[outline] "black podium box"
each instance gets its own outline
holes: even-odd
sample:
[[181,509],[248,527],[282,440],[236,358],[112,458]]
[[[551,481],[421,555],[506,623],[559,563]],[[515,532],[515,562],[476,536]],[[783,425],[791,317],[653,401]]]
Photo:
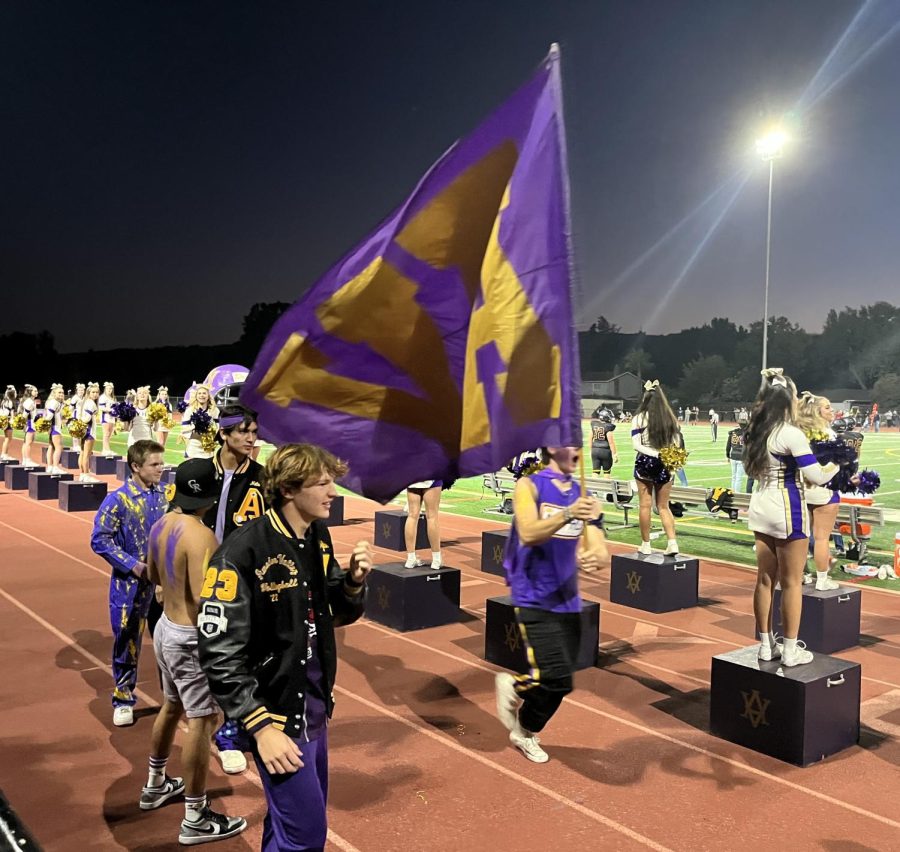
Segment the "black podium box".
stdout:
[[115,475],[120,481],[124,482],[129,478],[130,474],[129,466],[125,458],[115,458]]
[[785,668],[778,661],[762,662],[757,659],[759,644],[712,657],[710,728],[714,735],[798,766],[805,766],[823,759],[857,743],[860,731],[860,704],[861,666],[857,663],[821,654],[808,664]]
[[481,571],[499,576],[505,577],[505,571],[503,567],[503,555],[510,533],[510,528],[502,530],[483,531],[482,535],[481,558]]
[[698,602],[699,578],[699,564],[696,558],[664,556],[660,552],[645,556],[635,553],[612,556],[610,597],[612,602],[656,613],[667,612],[696,606]]
[[28,491],[30,499],[43,500],[58,499],[60,483],[66,481],[73,481],[74,478],[72,474],[53,474],[45,472],[41,472],[35,473],[33,472],[28,474]]
[[[401,552],[407,552],[404,537],[404,528],[408,512],[401,510],[375,511],[375,530],[374,545]],[[429,547],[427,533],[425,515],[420,515],[417,529],[416,542],[416,550]]]
[[459,569],[444,566],[437,570],[426,567],[406,569],[402,562],[374,566],[367,580],[366,616],[372,620],[402,632],[457,622],[460,617],[460,585],[461,575]]
[[115,475],[117,472],[117,462],[121,458],[117,456],[105,456],[92,454],[90,461],[90,471],[96,475]]
[[19,460],[15,459],[4,459],[0,461],[0,480],[3,480],[5,482],[4,472],[6,468],[14,466],[21,466]]
[[30,473],[35,473],[44,472],[45,468],[42,466],[33,466],[27,467],[22,465],[10,464],[5,466],[3,470],[5,487],[10,490],[27,490],[29,486],[29,482],[28,477]]
[[[515,617],[515,609],[510,596],[500,596],[486,599],[485,660],[520,673],[528,672],[529,668],[521,632]],[[596,666],[598,661],[599,647],[600,607],[596,602],[583,601],[581,615],[581,641],[576,668],[579,670]]]
[[77,470],[79,467],[80,452],[70,449],[63,449],[60,461],[61,466],[70,469]]
[[175,481],[177,466],[168,466],[164,468],[161,478],[160,485],[163,487],[170,485],[174,485]]
[[[808,649],[815,652],[829,654],[859,645],[862,593],[860,589],[842,588],[837,590],[817,591],[814,585],[803,586],[801,623],[798,638],[806,643]],[[773,604],[773,631],[782,635],[781,605],[781,590],[776,588]]]
[[59,508],[65,512],[82,511],[97,511],[107,494],[107,486],[105,482],[87,483],[70,481],[59,483]]
[[326,521],[326,526],[341,526],[344,522],[344,496],[338,495],[332,501],[328,518]]

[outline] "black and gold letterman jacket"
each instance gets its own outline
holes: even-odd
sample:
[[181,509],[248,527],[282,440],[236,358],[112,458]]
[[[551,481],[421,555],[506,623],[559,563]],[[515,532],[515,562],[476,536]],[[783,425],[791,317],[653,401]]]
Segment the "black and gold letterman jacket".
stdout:
[[[265,503],[261,481],[263,469],[259,463],[248,457],[233,473],[227,499],[223,539],[227,539],[234,530],[249,521],[261,516],[265,511]],[[221,490],[215,502],[203,517],[204,524],[214,531],[216,527],[216,522],[221,494]],[[221,447],[209,461],[215,468],[217,480],[221,483],[225,474],[220,460]]]
[[352,584],[334,556],[330,533],[324,522],[313,522],[304,539],[297,539],[279,511],[270,508],[263,516],[238,528],[214,554],[205,573],[198,618],[199,657],[213,694],[228,718],[242,721],[251,734],[272,723],[291,737],[300,737],[304,724],[309,608],[314,607],[327,714],[331,717],[337,660],[334,627],[354,623],[364,612],[365,587]]

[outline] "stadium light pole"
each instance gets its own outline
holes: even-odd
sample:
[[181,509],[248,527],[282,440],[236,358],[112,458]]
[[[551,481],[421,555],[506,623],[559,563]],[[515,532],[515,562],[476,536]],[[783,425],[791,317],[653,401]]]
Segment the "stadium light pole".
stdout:
[[768,201],[765,276],[763,326],[762,368],[766,370],[767,364],[768,301],[769,292],[772,225],[772,204],[775,160],[782,156],[784,146],[787,141],[787,134],[779,128],[771,131],[756,141],[756,148],[757,152],[764,162],[769,163]]

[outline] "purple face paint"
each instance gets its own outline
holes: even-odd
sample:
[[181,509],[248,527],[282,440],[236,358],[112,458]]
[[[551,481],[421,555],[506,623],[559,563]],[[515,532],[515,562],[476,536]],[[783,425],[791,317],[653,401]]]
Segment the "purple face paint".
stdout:
[[170,582],[174,584],[175,580],[175,557],[177,545],[182,535],[182,525],[176,522],[170,531],[166,541],[165,566],[167,576]]

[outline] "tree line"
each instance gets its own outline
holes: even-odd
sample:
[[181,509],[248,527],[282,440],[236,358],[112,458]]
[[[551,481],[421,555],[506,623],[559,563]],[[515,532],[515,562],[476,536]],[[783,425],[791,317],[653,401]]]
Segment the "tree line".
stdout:
[[[724,317],[665,336],[625,332],[601,315],[589,330],[579,333],[582,374],[630,371],[642,377],[659,378],[673,397],[689,404],[747,402],[753,398],[759,385],[762,342],[762,321],[741,327]],[[0,359],[6,379],[20,388],[26,380],[44,389],[56,380],[71,388],[77,380],[113,381],[119,391],[144,378],[148,365],[152,365],[152,381],[167,385],[176,396],[211,368],[223,363],[239,363],[250,367],[273,324],[289,306],[287,302],[254,303],[243,320],[241,337],[233,343],[210,346],[171,346],[149,349],[125,349],[58,354],[50,332],[0,334]],[[801,389],[850,388],[871,391],[882,406],[900,406],[900,309],[884,301],[871,305],[830,311],[820,333],[808,332],[784,316],[771,318],[768,334],[768,364],[785,367]]]
[[[582,373],[632,371],[640,376],[657,378],[681,401],[689,404],[715,402],[745,402],[753,399],[759,386],[762,345],[762,321],[757,321],[746,327],[718,317],[710,322],[667,335],[622,332],[620,328],[601,315],[588,331],[579,334]],[[872,305],[829,311],[821,332],[808,332],[784,316],[772,317],[768,330],[768,365],[784,367],[802,389],[853,388],[872,392],[881,405],[900,405],[900,309],[884,301]]]

